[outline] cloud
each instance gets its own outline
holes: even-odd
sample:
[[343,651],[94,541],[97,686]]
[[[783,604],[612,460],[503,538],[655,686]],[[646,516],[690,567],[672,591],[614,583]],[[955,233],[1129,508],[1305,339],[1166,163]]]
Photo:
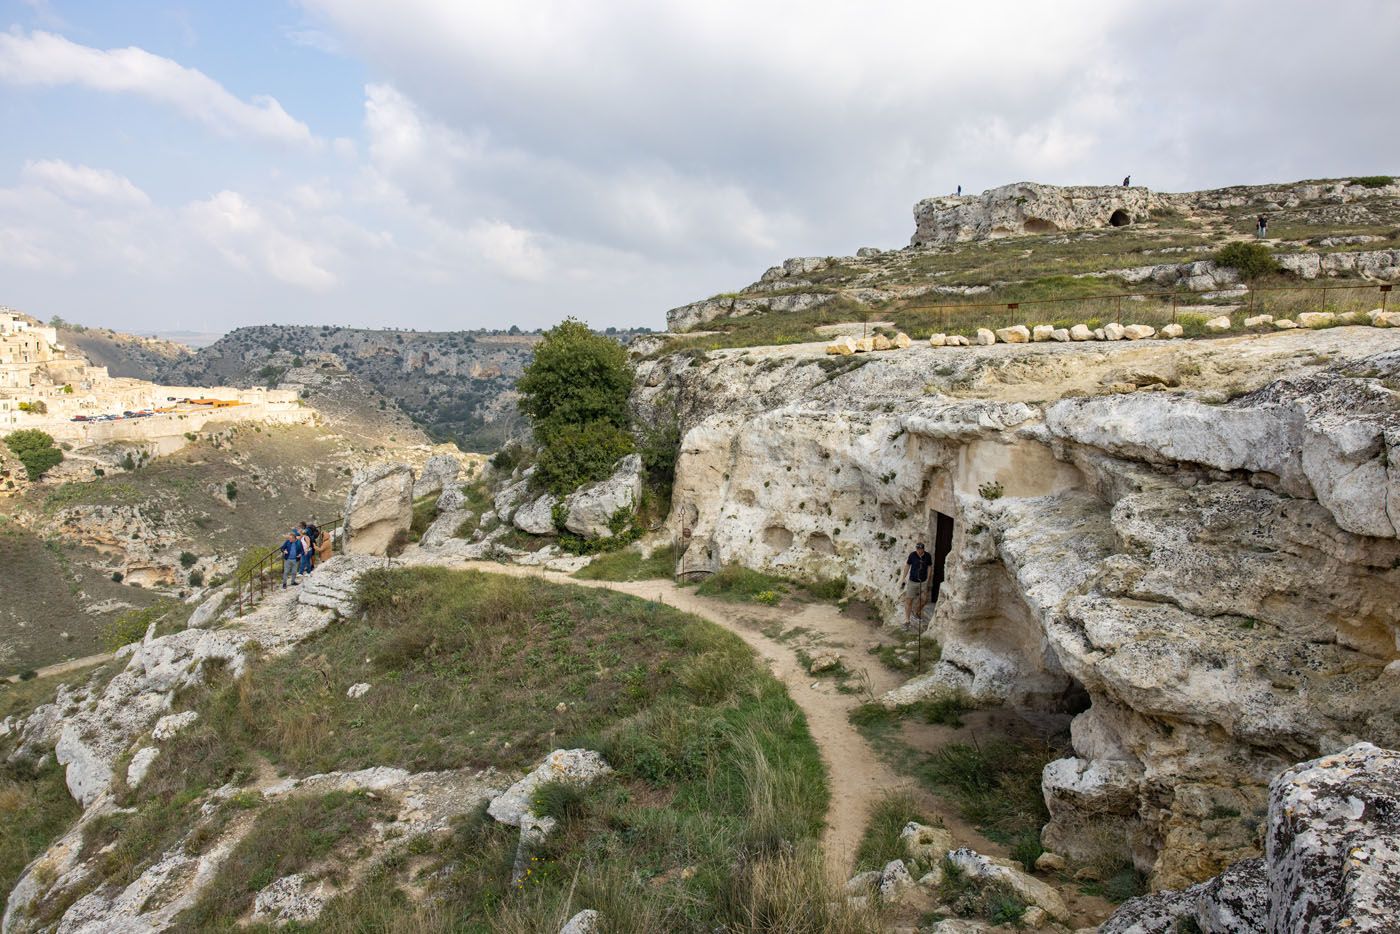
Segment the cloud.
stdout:
[[0,33],[0,81],[16,85],[60,86],[74,85],[108,93],[135,94],[168,106],[226,136],[243,136],[296,145],[319,145],[307,125],[291,117],[274,98],[263,96],[246,103],[233,95],[220,84],[199,71],[136,47],[103,50],[77,44],[59,35],[41,31],[23,32]]
[[184,216],[191,229],[213,247],[234,267],[254,274],[269,275],[278,281],[310,291],[327,291],[337,284],[337,277],[327,266],[335,257],[335,250],[325,242],[300,237],[237,192],[224,190],[205,200],[192,203],[184,208]]
[[93,202],[105,202],[113,204],[145,205],[150,203],[148,195],[123,176],[109,170],[97,169],[82,165],[73,165],[61,160],[32,160],[25,163],[21,175],[24,180],[46,188],[76,203]]

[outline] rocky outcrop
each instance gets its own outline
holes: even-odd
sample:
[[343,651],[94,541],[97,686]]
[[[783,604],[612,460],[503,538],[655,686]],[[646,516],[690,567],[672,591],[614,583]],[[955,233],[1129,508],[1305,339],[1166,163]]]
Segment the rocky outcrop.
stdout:
[[1059,186],[1020,182],[991,189],[979,195],[936,197],[920,201],[914,208],[916,228],[910,245],[923,246],[1024,234],[1124,226],[1146,219],[1157,202],[1147,188],[1112,186]]
[[439,493],[456,482],[461,471],[461,464],[458,458],[444,454],[429,457],[420,469],[413,485],[412,498],[416,500],[435,493]]
[[1360,742],[1337,754],[1298,764],[1276,777],[1270,786],[1264,857],[1240,861],[1215,878],[1180,891],[1170,890],[1128,902],[1100,929],[1101,934],[1173,934],[1193,924],[1205,934],[1315,934],[1340,930],[1393,931],[1400,916],[1400,754]]
[[1112,846],[1161,886],[1181,888],[1257,854],[1268,780],[1289,763],[1345,747],[1359,738],[1400,746],[1400,682],[1394,675],[1400,619],[1400,540],[1392,519],[1400,342],[1385,329],[1336,328],[1189,344],[1152,340],[988,346],[953,353],[917,346],[829,376],[816,349],[736,352],[653,363],[634,400],[644,411],[652,395],[678,403],[685,429],[669,521],[685,576],[702,576],[732,562],[797,577],[846,577],[851,595],[871,601],[897,622],[897,579],[912,542],[932,540],[938,513],[953,519],[954,531],[931,628],[943,648],[937,669],[887,698],[891,704],[956,690],[981,701],[1072,713],[1073,755],[1047,766],[1042,785],[1051,815],[1042,842],[1076,862]]
[[360,470],[354,475],[344,508],[345,551],[353,554],[384,555],[395,540],[406,536],[412,521],[414,477],[411,467],[400,463],[383,463]]
[[640,502],[643,489],[642,461],[639,455],[633,454],[621,459],[608,479],[581,488],[564,499],[563,504],[566,510],[565,529],[587,539],[606,538],[616,533],[613,525],[616,516],[623,514],[630,517]]

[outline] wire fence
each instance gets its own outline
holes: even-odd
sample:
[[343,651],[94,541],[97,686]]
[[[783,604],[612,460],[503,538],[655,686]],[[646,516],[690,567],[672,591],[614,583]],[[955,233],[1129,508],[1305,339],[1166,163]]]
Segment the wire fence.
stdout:
[[1393,284],[1371,282],[1258,288],[1209,292],[1169,291],[1142,291],[1078,297],[1039,299],[1010,302],[948,302],[926,305],[912,304],[892,313],[899,327],[918,338],[931,334],[972,332],[979,328],[999,329],[1015,325],[1069,327],[1080,322],[1092,328],[1111,322],[1159,327],[1175,322],[1188,327],[1219,316],[1229,316],[1237,326],[1246,317],[1269,315],[1276,319],[1293,318],[1301,312],[1365,313],[1378,308],[1386,311]]

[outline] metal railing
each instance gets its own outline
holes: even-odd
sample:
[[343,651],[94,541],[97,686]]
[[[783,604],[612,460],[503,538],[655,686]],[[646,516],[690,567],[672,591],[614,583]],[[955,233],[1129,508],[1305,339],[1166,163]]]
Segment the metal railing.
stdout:
[[[251,609],[269,592],[279,586],[283,571],[283,560],[279,546],[262,555],[250,566],[238,572],[234,580],[237,614],[241,616]],[[319,527],[322,535],[331,537],[331,554],[344,550],[344,537],[342,533],[344,522],[343,518],[338,518],[327,525]]]
[[1137,323],[1159,326],[1180,321],[1184,309],[1192,315],[1210,314],[1216,308],[1221,315],[1232,310],[1248,316],[1263,314],[1285,317],[1304,311],[1367,311],[1374,308],[1386,309],[1393,284],[1376,282],[1354,283],[1343,282],[1312,286],[1278,286],[1201,292],[1179,291],[1144,291],[997,302],[942,302],[920,305],[917,299],[893,313],[905,320],[917,319],[921,325],[947,332],[957,328],[1045,323],[1028,312],[1041,308],[1043,318],[1109,321]]

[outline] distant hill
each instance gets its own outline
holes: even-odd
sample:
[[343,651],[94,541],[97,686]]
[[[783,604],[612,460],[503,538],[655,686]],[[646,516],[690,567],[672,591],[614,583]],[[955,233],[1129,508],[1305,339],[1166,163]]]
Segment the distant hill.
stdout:
[[82,354],[94,365],[107,367],[111,376],[136,378],[158,382],[160,373],[194,353],[190,346],[170,340],[142,337],[108,329],[60,323],[58,329],[60,339],[65,346]]

